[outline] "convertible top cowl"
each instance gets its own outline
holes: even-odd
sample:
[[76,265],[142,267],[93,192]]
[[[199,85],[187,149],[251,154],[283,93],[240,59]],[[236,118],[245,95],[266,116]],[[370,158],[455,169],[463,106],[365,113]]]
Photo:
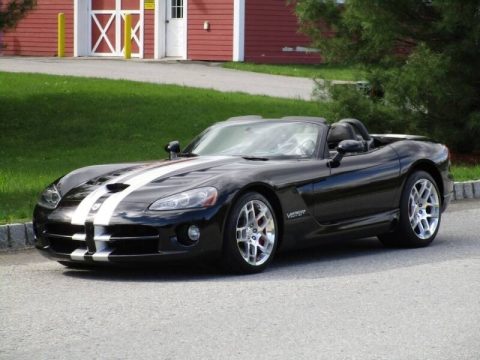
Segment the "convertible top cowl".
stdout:
[[325,124],[327,123],[326,119],[321,117],[303,116],[288,116],[277,119],[273,119],[263,118],[262,116],[258,115],[246,115],[248,116],[244,116],[232,117],[226,120],[227,121],[229,122],[234,121],[241,121],[264,120],[275,120],[296,121],[300,121],[317,122]]
[[430,139],[424,136],[417,135],[399,134],[370,134],[370,136],[378,141],[382,144],[390,144],[394,142],[405,140],[424,141],[431,141]]

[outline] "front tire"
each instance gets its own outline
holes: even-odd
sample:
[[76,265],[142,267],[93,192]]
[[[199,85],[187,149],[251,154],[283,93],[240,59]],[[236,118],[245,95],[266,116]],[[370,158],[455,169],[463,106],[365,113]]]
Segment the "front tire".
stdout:
[[269,265],[273,258],[277,248],[279,231],[274,210],[267,199],[261,194],[254,192],[249,192],[240,197],[233,207],[229,215],[226,225],[224,236],[223,256],[222,260],[223,266],[227,271],[238,273],[248,274],[261,272]]
[[386,246],[391,247],[424,247],[429,245],[435,238],[439,230],[441,219],[441,208],[440,193],[437,184],[430,174],[424,171],[416,171],[407,180],[401,196],[400,209],[400,217],[399,222],[396,228],[392,233],[384,234],[379,236],[380,241]]

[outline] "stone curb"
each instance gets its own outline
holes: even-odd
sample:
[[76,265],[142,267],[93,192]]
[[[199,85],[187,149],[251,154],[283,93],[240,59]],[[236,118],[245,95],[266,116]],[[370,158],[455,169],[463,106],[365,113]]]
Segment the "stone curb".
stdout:
[[452,200],[475,199],[480,199],[480,180],[475,181],[455,182],[453,196]]
[[13,250],[31,247],[34,245],[34,240],[33,225],[31,222],[24,224],[16,224],[0,225],[0,250]]
[[[0,225],[0,251],[5,250],[12,250],[28,248],[34,246],[34,235],[32,222],[24,224],[16,224]],[[452,201],[457,201],[467,199],[480,199],[480,180],[476,181],[456,182],[455,181]]]

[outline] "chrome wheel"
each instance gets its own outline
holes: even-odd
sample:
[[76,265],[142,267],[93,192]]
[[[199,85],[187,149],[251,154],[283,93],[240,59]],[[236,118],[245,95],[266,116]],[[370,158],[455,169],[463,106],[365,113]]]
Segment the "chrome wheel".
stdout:
[[419,179],[413,186],[410,192],[408,204],[408,214],[411,227],[417,237],[424,240],[429,238],[435,234],[439,223],[440,213],[440,205],[438,192],[434,184],[429,179]]
[[276,239],[276,235],[275,222],[270,208],[263,202],[259,200],[250,200],[241,209],[236,222],[236,237],[238,250],[245,261],[249,264],[255,266],[259,266],[265,263],[269,258],[273,251]]

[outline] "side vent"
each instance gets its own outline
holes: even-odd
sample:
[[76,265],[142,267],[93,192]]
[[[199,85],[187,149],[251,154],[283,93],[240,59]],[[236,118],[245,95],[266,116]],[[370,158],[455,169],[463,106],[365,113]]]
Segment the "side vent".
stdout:
[[118,183],[112,183],[114,184],[110,184],[106,185],[106,186],[109,191],[114,193],[122,191],[128,187],[130,186],[128,184]]

